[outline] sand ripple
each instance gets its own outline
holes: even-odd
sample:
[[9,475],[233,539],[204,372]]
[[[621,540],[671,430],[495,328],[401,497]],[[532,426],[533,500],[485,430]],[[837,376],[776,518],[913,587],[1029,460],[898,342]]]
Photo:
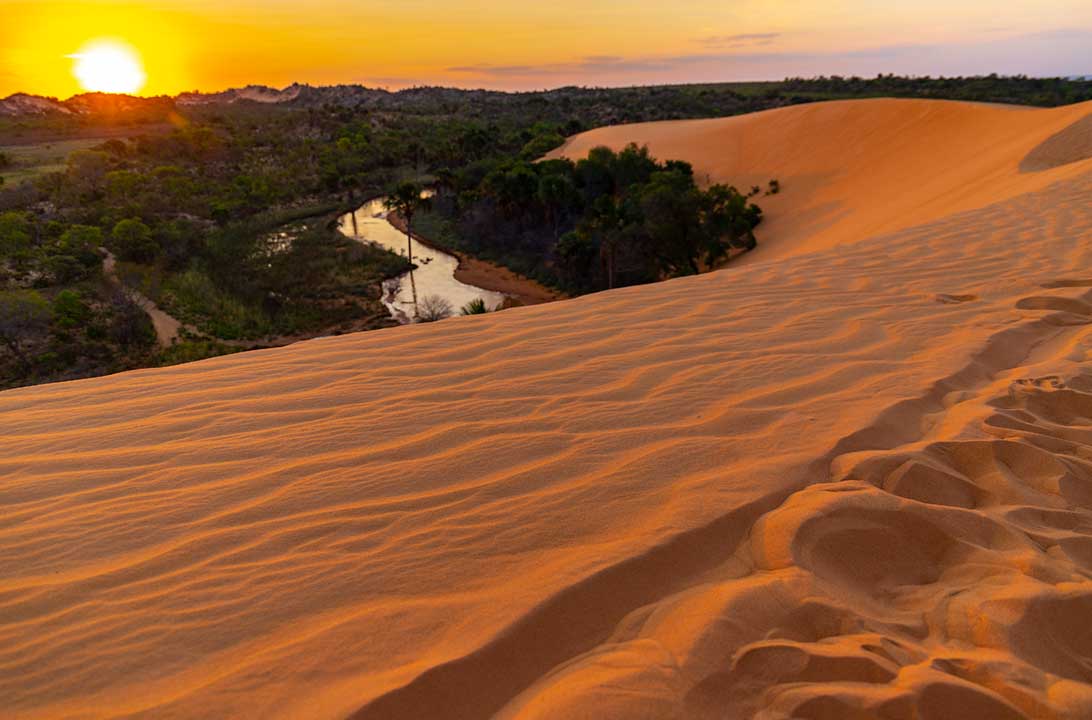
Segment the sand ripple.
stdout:
[[[1088,717],[1092,712],[1092,575],[1092,244],[1092,174],[1069,173],[1036,190],[883,235],[701,276],[484,316],[320,340],[177,367],[0,393],[0,693],[6,717],[551,718],[792,717],[809,718]],[[1026,146],[1008,147],[1013,174]]]

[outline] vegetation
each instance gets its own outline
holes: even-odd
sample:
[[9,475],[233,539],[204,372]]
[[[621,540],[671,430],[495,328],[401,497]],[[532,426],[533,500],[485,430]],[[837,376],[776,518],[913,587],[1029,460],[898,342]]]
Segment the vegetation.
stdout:
[[462,307],[460,314],[464,316],[483,314],[485,314],[489,312],[483,299],[481,298],[476,298]]
[[453,313],[453,309],[450,302],[440,296],[434,295],[430,295],[423,298],[418,305],[417,312],[417,319],[421,322],[435,322],[450,317]]
[[[404,220],[407,243],[407,259],[412,265],[413,259],[412,236],[413,221],[419,210],[426,210],[430,207],[431,203],[423,188],[416,182],[407,181],[401,183],[392,190],[385,201],[386,207],[389,211],[398,215]],[[415,281],[412,273],[410,276],[415,316],[420,316],[420,312]]]
[[[605,89],[565,88],[536,94],[420,88],[394,93],[357,87],[301,88],[293,101],[281,105],[131,98],[90,94],[67,100],[55,115],[0,117],[0,136],[12,145],[0,148],[0,326],[0,388],[188,360],[313,335],[382,326],[392,322],[380,301],[382,281],[406,271],[408,259],[342,237],[333,223],[338,214],[407,181],[436,188],[431,211],[419,204],[419,188],[405,192],[411,203],[396,209],[428,239],[502,264],[574,294],[697,272],[754,247],[760,195],[780,192],[776,179],[763,191],[698,187],[688,166],[631,147],[620,153],[598,150],[581,163],[535,161],[576,132],[611,123],[732,115],[824,99],[886,95],[1053,105],[1092,99],[1092,82],[1014,77],[934,79],[881,76],[870,79],[830,77],[776,82]],[[157,347],[149,320],[134,299],[138,291],[185,324],[181,339],[173,348]],[[113,256],[117,266],[104,273],[104,259]]]
[[645,149],[632,145],[618,153],[599,147],[578,163],[559,159],[533,163],[516,158],[494,164],[486,173],[478,165],[447,177],[437,190],[436,214],[444,216],[459,249],[501,261],[528,275],[576,294],[695,273],[756,246],[754,231],[761,220],[761,210],[746,196],[731,186],[715,185],[703,191],[696,185],[691,165],[678,161],[657,162]]

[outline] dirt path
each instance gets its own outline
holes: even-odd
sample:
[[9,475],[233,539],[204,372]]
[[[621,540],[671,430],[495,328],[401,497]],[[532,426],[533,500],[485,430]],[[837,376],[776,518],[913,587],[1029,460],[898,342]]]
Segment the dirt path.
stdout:
[[138,291],[125,285],[117,275],[116,264],[116,258],[108,249],[100,248],[105,254],[103,262],[103,273],[109,282],[121,289],[142,308],[152,321],[156,334],[158,343],[167,348],[176,342],[184,325],[183,323],[159,308],[154,301]]

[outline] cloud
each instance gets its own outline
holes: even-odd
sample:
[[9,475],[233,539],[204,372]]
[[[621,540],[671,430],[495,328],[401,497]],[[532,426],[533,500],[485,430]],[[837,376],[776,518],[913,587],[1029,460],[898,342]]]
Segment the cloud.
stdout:
[[699,38],[698,42],[706,47],[713,49],[726,49],[752,46],[767,46],[773,44],[782,34],[777,32],[769,32],[765,33],[747,33],[727,35],[716,35]]
[[1026,74],[1036,76],[1069,76],[1087,73],[1092,67],[1092,29],[1071,28],[960,44],[891,44],[856,50],[831,52],[762,50],[762,44],[776,40],[777,33],[757,33],[711,38],[719,41],[751,43],[745,51],[728,48],[665,56],[634,56],[592,55],[565,62],[530,65],[525,64],[497,65],[482,63],[448,68],[446,72],[500,87],[540,87],[568,84],[600,85],[778,79],[797,76],[809,77],[826,74],[873,76],[880,72],[920,75]]

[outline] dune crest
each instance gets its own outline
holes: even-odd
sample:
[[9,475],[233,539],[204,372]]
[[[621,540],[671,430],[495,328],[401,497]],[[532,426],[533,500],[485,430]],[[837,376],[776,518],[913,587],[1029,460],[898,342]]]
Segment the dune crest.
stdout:
[[[829,229],[771,240],[748,263],[710,274],[482,316],[326,339],[181,366],[0,393],[0,694],[11,718],[574,718],[808,718],[1087,717],[1092,706],[1092,643],[1083,619],[1092,607],[1092,244],[1092,167],[1082,161],[1031,175],[1018,170],[1029,151],[1075,120],[1059,113],[939,104],[960,139],[977,113],[1009,113],[1022,128],[982,131],[1009,138],[986,164],[1005,173],[979,183],[1002,197],[949,215],[933,203],[918,224],[824,249]],[[855,181],[839,181],[842,228],[870,228],[880,212],[855,195]],[[894,122],[920,117],[869,101],[801,111]],[[800,159],[800,178],[846,143],[830,134]],[[878,125],[878,136],[906,134],[903,126]],[[932,132],[952,149],[941,122]],[[816,184],[813,199],[834,191]]]

